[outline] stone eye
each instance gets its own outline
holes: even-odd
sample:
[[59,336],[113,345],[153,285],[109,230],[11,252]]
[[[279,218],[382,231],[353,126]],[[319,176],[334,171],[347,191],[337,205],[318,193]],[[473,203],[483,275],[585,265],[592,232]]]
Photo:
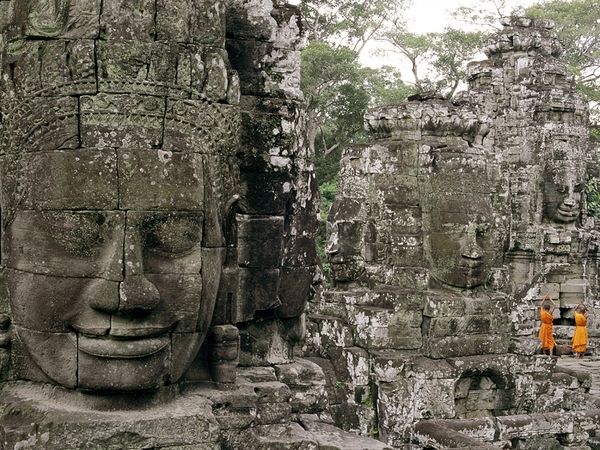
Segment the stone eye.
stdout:
[[582,192],[584,188],[584,184],[582,183],[577,183],[574,188],[574,192],[579,193],[577,192]]
[[91,256],[102,244],[104,240],[102,235],[101,228],[106,219],[102,214],[87,214],[83,215],[74,215],[57,217],[53,229],[54,239],[56,243],[68,252],[74,255],[83,256]]
[[191,218],[170,218],[154,225],[148,232],[146,236],[146,248],[162,253],[179,256],[185,255],[198,246],[201,242],[201,224]]

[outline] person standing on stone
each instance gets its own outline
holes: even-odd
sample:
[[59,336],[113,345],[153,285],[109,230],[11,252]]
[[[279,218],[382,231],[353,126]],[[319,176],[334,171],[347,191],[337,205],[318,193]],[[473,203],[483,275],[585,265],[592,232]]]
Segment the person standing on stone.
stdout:
[[544,354],[547,350],[550,356],[553,356],[555,347],[555,341],[553,337],[553,312],[555,308],[555,304],[549,296],[544,296],[540,310],[540,318],[542,323],[539,332],[539,338],[541,341],[541,349]]
[[575,308],[574,316],[576,328],[572,340],[572,348],[577,358],[583,358],[586,351],[588,339],[587,320],[587,314],[588,316],[587,307],[582,303]]

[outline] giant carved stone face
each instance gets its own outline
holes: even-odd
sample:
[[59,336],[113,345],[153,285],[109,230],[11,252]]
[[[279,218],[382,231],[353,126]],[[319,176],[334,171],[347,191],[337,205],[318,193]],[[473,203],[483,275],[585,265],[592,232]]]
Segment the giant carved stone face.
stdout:
[[27,190],[14,211],[5,232],[4,245],[13,321],[18,338],[39,369],[52,380],[64,386],[106,390],[130,390],[152,388],[178,380],[197,354],[211,321],[223,255],[222,242],[217,241],[220,230],[212,228],[218,222],[215,209],[206,206],[204,181],[211,178],[209,164],[204,165],[202,155],[172,152],[165,155],[162,150],[117,148],[109,151],[92,149],[45,152],[23,156],[19,185]]
[[429,229],[425,233],[425,246],[433,278],[443,284],[463,288],[473,288],[485,283],[489,276],[489,269],[500,263],[505,244],[504,237],[503,220],[494,211],[492,201],[493,189],[489,179],[488,168],[483,155],[445,149],[433,153],[431,172],[427,174],[428,192],[424,204]]
[[[227,194],[224,166],[237,134],[237,113],[234,107],[236,84],[228,71],[225,51],[192,40],[209,37],[179,29],[191,25],[186,19],[173,28],[166,28],[167,14],[189,14],[191,9],[146,11],[141,15],[120,8],[137,9],[117,1],[105,1],[103,11],[77,2],[60,2],[59,12],[47,11],[42,28],[39,23],[45,2],[27,2],[31,10],[17,11],[15,21],[26,21],[20,28],[33,39],[16,38],[8,44],[3,72],[2,201],[3,225],[3,263],[6,269],[16,340],[14,344],[17,377],[89,390],[122,391],[153,389],[179,380],[197,355],[211,322],[224,255],[223,233],[220,225]],[[132,28],[145,42],[132,42],[127,34]],[[95,40],[99,23],[105,35],[103,40]],[[124,23],[121,17],[126,13],[136,23]],[[152,27],[146,35],[135,27]],[[187,47],[177,43],[189,39]]]

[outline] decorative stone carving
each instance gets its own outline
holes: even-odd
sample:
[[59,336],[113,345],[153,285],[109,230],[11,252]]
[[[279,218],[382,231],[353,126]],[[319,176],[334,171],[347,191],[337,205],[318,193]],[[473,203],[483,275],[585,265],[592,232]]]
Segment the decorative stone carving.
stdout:
[[[240,120],[233,86],[229,104],[216,102],[224,101],[232,76],[224,53],[200,46],[180,47],[173,38],[143,43],[111,35],[95,47],[71,32],[71,26],[87,18],[82,14],[83,2],[60,1],[20,3],[13,14],[23,33],[14,35],[8,46],[3,70],[2,187],[3,246],[14,333],[15,377],[93,390],[133,390],[155,388],[178,381],[196,357],[211,324],[225,248],[222,225],[227,201],[233,194],[235,172],[225,172],[222,163],[235,151]],[[104,27],[119,28],[119,17],[103,15]],[[145,15],[131,15],[134,25],[144,26]],[[98,1],[88,7],[96,13],[96,32],[98,36]],[[195,72],[189,65],[192,59],[200,64]],[[52,38],[23,40],[22,36]],[[33,51],[43,56],[39,59],[31,56]]]

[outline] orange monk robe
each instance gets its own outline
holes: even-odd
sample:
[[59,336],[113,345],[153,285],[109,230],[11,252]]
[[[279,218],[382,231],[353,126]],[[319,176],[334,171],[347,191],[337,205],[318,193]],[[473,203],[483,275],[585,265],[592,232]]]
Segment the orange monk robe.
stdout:
[[552,323],[553,325],[553,317],[552,313],[542,308],[540,310],[540,316],[542,323],[539,332],[539,338],[541,341],[541,350],[549,350],[555,348],[555,342],[553,336]]
[[574,352],[579,353],[584,353],[586,352],[588,337],[587,323],[587,319],[585,315],[575,311],[574,318],[575,316],[575,326],[576,324],[575,332],[572,339],[572,347]]

